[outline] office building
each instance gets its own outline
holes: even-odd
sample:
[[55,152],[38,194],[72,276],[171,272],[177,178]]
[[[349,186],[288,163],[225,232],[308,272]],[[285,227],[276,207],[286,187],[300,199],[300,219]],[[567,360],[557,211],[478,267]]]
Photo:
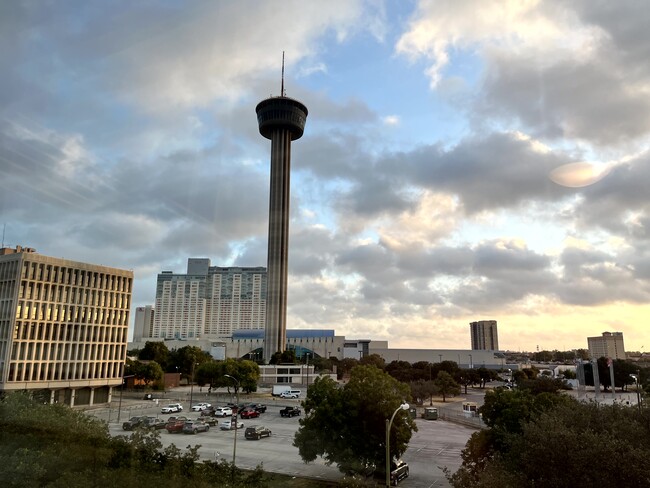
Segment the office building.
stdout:
[[88,405],[110,402],[113,387],[121,385],[125,360],[133,278],[133,272],[125,270],[49,257],[36,253],[34,249],[18,247],[0,249],[0,390],[38,390],[44,401],[63,403],[70,405]]
[[471,350],[499,350],[498,342],[497,325],[497,320],[484,320],[470,323],[471,339]]
[[208,258],[189,258],[186,274],[175,274],[170,271],[164,271],[158,275],[151,338],[176,339],[192,339],[207,336],[211,337],[230,336],[234,330],[264,329],[266,316],[266,269],[262,267],[212,267]]
[[145,338],[149,338],[153,336],[154,308],[150,305],[142,307],[137,307],[135,311],[133,341],[138,342]]
[[[285,96],[283,75],[280,96],[266,99],[257,104],[256,111],[260,134],[271,141],[271,165],[267,264],[268,274],[268,290],[264,350],[263,359],[268,363],[273,354],[279,351],[284,351],[286,342],[286,319],[287,293],[290,186],[291,142],[302,137],[308,113],[306,106],[300,102]],[[284,60],[282,70],[284,74]]]
[[591,337],[587,337],[589,353],[592,359],[597,359],[601,357],[607,357],[613,359],[627,359],[624,347],[623,332],[603,332],[601,336]]

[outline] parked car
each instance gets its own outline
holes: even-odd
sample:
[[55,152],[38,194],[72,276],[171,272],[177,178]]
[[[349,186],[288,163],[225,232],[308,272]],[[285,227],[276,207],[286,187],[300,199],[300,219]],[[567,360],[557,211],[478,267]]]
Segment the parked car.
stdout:
[[239,421],[235,422],[233,422],[230,420],[224,420],[226,421],[222,421],[219,425],[220,430],[234,430],[236,425],[237,429],[243,429],[244,427],[244,423]]
[[175,433],[182,432],[185,422],[189,420],[182,416],[176,417],[170,417],[164,428],[170,433]]
[[166,421],[160,418],[154,417],[146,417],[143,423],[142,422],[142,427],[152,430],[158,430],[166,428]]
[[210,426],[206,423],[200,420],[188,420],[184,425],[182,431],[186,434],[196,434],[199,432],[205,432],[209,431]]
[[289,391],[285,391],[280,394],[280,397],[286,399],[295,398],[299,398],[301,393],[300,390],[287,390]]
[[126,431],[133,430],[138,427],[141,426],[147,417],[143,416],[135,416],[131,418],[123,423],[122,428]]
[[215,408],[213,416],[217,417],[223,417],[232,416],[233,412],[231,407],[219,407]]
[[172,403],[174,404],[169,404],[161,409],[161,413],[173,413],[180,412],[184,409],[180,403]]
[[297,407],[288,406],[280,410],[280,415],[283,417],[287,417],[300,416],[301,414],[301,408]]
[[251,440],[258,440],[263,437],[271,437],[271,430],[263,426],[251,426],[246,428],[245,433],[245,438]]
[[268,407],[264,404],[258,403],[251,403],[246,406],[247,408],[251,408],[255,410],[259,413],[265,413]]
[[255,410],[251,408],[246,408],[240,411],[240,416],[242,419],[246,418],[246,419],[259,417],[260,413]]
[[407,463],[400,460],[395,463],[391,463],[390,482],[392,486],[397,486],[398,482],[405,478],[409,477],[409,467]]
[[206,423],[212,427],[217,425],[219,421],[216,417],[210,416],[202,416],[197,419]]
[[211,404],[203,402],[195,404],[191,408],[191,410],[196,412],[203,411],[211,407]]

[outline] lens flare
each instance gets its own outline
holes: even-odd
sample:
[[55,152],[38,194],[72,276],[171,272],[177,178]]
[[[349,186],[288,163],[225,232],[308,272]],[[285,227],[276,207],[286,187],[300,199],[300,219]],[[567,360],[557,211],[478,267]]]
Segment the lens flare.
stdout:
[[607,165],[603,165],[589,162],[577,162],[566,164],[552,170],[549,174],[549,178],[558,185],[574,188],[579,188],[591,185],[599,181],[609,173],[611,167]]

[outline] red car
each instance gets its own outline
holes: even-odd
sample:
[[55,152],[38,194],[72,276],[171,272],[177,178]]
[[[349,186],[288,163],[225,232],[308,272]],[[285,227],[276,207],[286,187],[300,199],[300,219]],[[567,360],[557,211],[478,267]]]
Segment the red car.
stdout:
[[251,418],[255,418],[260,416],[260,413],[254,409],[250,408],[246,408],[240,412],[240,416],[242,419],[247,418],[247,419]]
[[165,425],[165,429],[170,433],[175,433],[182,432],[186,421],[189,420],[183,416],[179,416],[177,417],[171,417]]

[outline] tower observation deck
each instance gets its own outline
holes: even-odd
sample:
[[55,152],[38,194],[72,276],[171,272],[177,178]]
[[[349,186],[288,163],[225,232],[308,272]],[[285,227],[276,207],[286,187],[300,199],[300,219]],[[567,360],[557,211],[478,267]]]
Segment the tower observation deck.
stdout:
[[308,111],[305,105],[298,101],[284,96],[267,98],[257,105],[256,110],[260,134],[271,141],[271,158],[267,276],[266,318],[264,348],[264,360],[268,363],[274,353],[284,351],[286,343],[286,321],[289,229],[291,141],[298,139],[303,135]]

